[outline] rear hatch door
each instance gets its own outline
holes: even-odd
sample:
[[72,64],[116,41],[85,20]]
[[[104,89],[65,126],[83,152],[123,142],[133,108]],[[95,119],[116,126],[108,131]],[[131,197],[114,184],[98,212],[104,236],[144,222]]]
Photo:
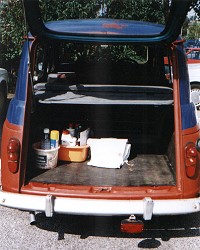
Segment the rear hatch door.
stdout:
[[[135,24],[130,20],[124,24],[122,19],[119,24],[119,20],[113,19],[98,22],[97,20],[91,19],[85,20],[84,22],[78,21],[72,25],[70,22],[65,30],[50,29],[45,23],[42,16],[40,7],[39,0],[23,0],[25,9],[26,18],[31,32],[33,36],[39,36],[44,38],[63,39],[74,41],[82,41],[93,42],[95,39],[95,42],[111,42],[109,43],[118,42],[135,42],[156,43],[161,42],[170,43],[177,39],[184,21],[189,10],[193,0],[186,0],[182,1],[178,0],[171,0],[171,5],[164,25],[162,29],[155,30],[145,29],[134,29]],[[50,4],[51,0],[46,2]],[[56,3],[53,0],[51,4]]]

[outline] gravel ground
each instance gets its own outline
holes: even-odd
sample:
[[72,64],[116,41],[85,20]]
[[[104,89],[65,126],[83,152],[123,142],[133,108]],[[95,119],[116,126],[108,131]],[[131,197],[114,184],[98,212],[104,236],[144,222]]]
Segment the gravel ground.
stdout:
[[46,249],[54,250],[58,249],[83,250],[102,250],[149,249],[178,249],[195,250],[199,249],[200,243],[200,213],[193,215],[154,218],[151,222],[145,222],[146,227],[143,233],[139,235],[124,234],[119,231],[119,227],[121,218],[117,217],[98,217],[80,216],[56,215],[52,218],[46,218],[43,213],[36,214],[37,225],[29,225],[29,214],[26,212],[0,207],[0,218],[1,222],[0,231],[1,238],[0,245],[0,250],[15,249],[34,249],[41,250]]

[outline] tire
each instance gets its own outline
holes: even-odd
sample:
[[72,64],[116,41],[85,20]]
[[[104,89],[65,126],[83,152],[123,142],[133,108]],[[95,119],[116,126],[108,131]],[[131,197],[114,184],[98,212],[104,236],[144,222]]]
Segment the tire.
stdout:
[[191,100],[195,105],[198,110],[200,109],[200,83],[194,83],[192,84],[191,85]]

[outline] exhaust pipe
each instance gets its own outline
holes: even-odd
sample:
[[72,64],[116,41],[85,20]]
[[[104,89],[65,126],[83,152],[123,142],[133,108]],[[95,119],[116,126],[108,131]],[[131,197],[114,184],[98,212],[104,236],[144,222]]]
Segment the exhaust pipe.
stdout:
[[36,212],[31,211],[30,213],[29,211],[30,219],[30,225],[35,225],[36,224],[35,213]]

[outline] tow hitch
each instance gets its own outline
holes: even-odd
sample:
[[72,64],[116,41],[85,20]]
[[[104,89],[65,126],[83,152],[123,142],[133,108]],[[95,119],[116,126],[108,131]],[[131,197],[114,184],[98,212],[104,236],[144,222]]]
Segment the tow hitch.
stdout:
[[144,224],[141,220],[137,220],[135,216],[133,215],[132,215],[127,219],[125,219],[121,221],[121,232],[130,233],[140,233],[142,232],[144,228]]

